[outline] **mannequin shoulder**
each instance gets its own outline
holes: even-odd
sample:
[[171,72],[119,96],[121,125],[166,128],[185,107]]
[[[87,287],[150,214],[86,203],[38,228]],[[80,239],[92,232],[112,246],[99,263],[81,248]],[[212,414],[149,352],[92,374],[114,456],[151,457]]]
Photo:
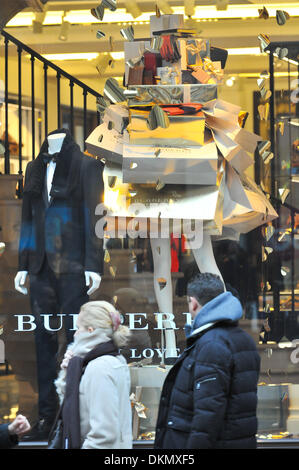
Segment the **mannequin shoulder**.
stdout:
[[83,154],[83,165],[87,171],[103,171],[104,165],[101,161],[93,157]]
[[31,173],[33,166],[34,161],[30,161],[30,163],[29,161],[26,167],[25,174],[25,178],[29,176]]

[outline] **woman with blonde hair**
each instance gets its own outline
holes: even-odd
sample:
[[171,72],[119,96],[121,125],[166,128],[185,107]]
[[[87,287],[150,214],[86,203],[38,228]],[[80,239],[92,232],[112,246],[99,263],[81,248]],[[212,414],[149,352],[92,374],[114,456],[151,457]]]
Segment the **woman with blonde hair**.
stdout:
[[132,433],[130,393],[130,375],[128,365],[118,349],[126,345],[130,335],[129,329],[121,324],[120,314],[111,304],[105,301],[90,301],[81,307],[77,320],[77,330],[74,336],[74,342],[68,347],[61,365],[61,370],[55,383],[61,406],[60,416],[63,424],[63,431],[62,448],[103,449],[117,449],[132,448]]

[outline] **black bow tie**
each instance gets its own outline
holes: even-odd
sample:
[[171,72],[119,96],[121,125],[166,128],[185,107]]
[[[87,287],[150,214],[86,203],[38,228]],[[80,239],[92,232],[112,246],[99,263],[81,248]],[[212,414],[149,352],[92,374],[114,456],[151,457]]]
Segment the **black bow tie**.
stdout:
[[51,162],[52,161],[56,163],[58,158],[59,152],[52,154],[44,153],[42,154],[42,158],[45,164],[47,164]]

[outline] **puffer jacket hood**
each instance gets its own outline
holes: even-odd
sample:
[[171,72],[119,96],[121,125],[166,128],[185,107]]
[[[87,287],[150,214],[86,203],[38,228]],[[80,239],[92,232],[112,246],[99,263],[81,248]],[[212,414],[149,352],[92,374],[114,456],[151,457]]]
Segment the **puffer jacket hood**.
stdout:
[[187,337],[196,334],[198,330],[216,322],[223,321],[233,322],[237,322],[241,318],[243,313],[241,304],[237,298],[233,296],[231,292],[224,292],[216,297],[212,300],[203,306],[193,321],[191,325],[185,325],[185,332]]

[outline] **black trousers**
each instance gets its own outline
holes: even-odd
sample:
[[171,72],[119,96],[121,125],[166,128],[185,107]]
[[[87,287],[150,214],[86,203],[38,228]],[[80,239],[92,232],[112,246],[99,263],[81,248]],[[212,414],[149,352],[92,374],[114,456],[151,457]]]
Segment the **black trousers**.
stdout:
[[[36,330],[34,331],[35,337],[37,368],[38,394],[38,403],[39,419],[44,419],[49,422],[53,421],[57,413],[58,401],[54,381],[57,377],[58,363],[57,365],[58,342],[57,331],[50,331],[44,326],[48,326],[52,330],[59,329],[63,321],[65,331],[67,344],[72,343],[74,334],[73,327],[73,314],[79,313],[80,307],[89,300],[84,274],[64,274],[56,275],[50,268],[46,259],[45,259],[39,274],[29,274],[30,282],[30,300],[32,313],[35,317]],[[45,320],[44,315],[53,315],[46,320],[49,320],[49,325],[45,324]],[[62,317],[58,316],[60,314],[66,314]]]

